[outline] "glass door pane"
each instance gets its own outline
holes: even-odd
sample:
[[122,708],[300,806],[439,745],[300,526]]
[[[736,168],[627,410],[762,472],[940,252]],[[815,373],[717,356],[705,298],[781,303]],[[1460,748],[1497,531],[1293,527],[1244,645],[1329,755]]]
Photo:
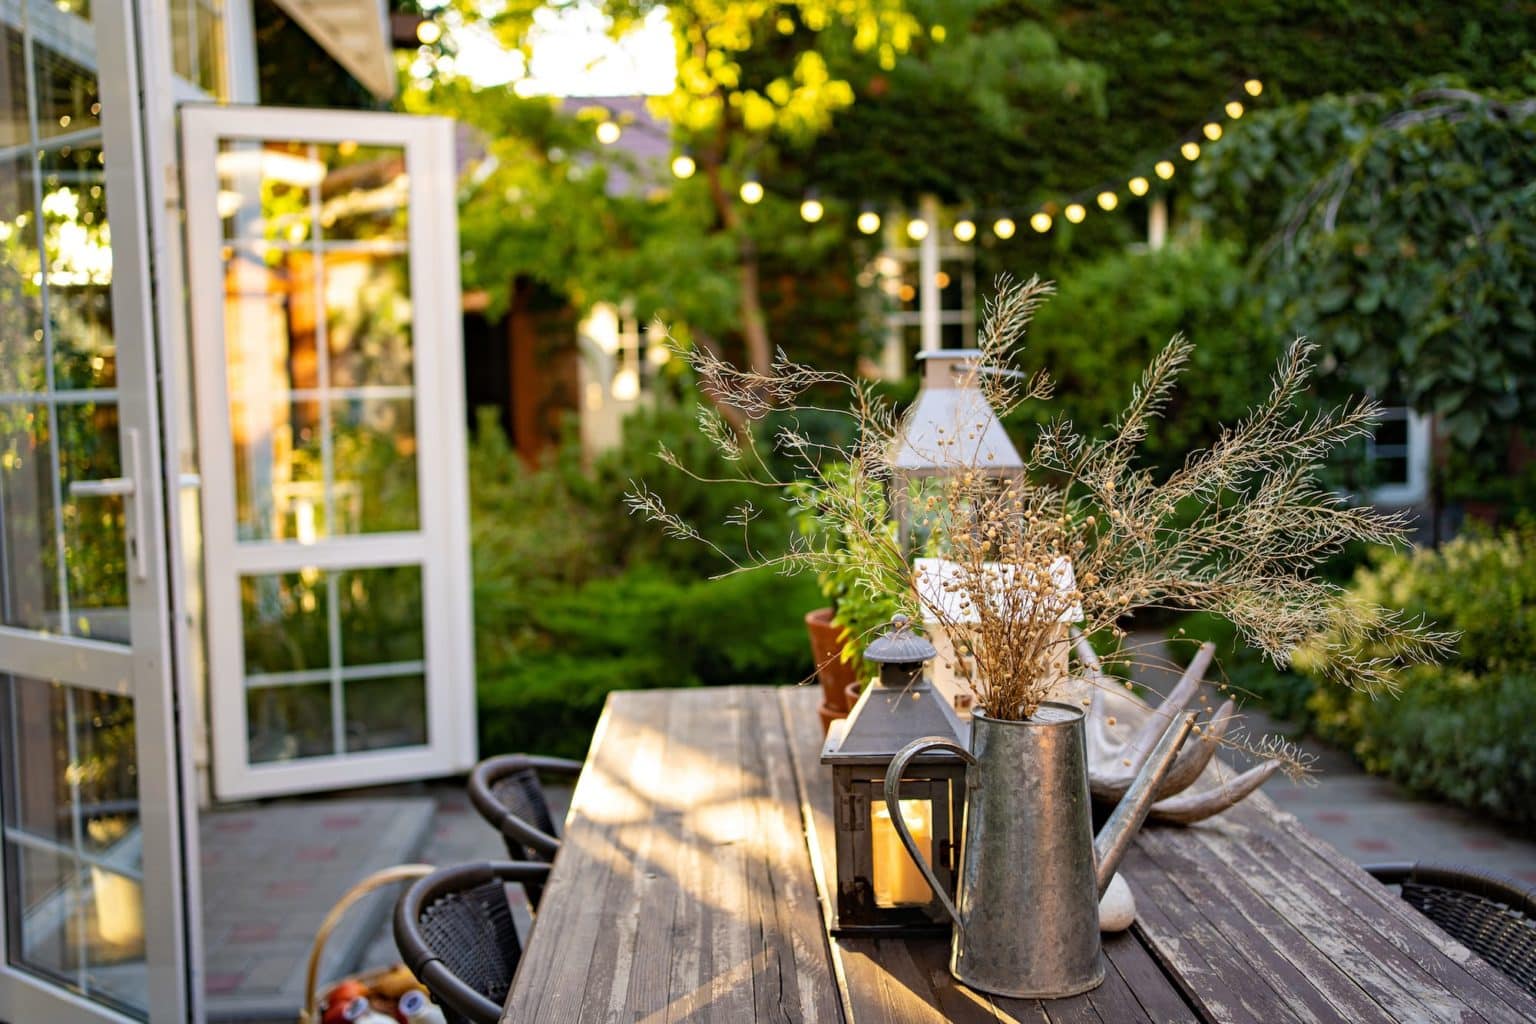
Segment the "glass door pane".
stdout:
[[451,150],[446,122],[395,115],[193,108],[183,114],[189,166],[214,166],[217,176],[187,183],[194,312],[212,661],[216,790],[223,796],[267,795],[437,774],[466,767],[473,752],[471,650],[457,623],[468,621],[461,380]]
[[[185,1017],[179,812],[170,676],[162,644],[169,612],[158,531],[140,521],[158,511],[153,424],[153,339],[141,331],[119,338],[119,323],[145,322],[150,293],[141,260],[144,218],[141,168],[111,161],[132,158],[130,111],[103,96],[136,97],[126,81],[99,83],[98,67],[130,68],[122,53],[98,62],[98,44],[123,47],[129,5],[66,0],[0,4],[0,908],[0,1018],[14,1021]],[[108,171],[130,187],[108,199]],[[113,229],[131,241],[114,250]]]

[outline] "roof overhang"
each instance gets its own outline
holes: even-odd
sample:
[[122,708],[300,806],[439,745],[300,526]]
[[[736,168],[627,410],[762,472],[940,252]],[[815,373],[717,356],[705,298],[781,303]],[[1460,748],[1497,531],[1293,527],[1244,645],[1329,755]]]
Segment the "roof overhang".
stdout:
[[396,90],[396,76],[390,23],[384,0],[275,0],[297,23],[362,85],[380,99],[392,99]]

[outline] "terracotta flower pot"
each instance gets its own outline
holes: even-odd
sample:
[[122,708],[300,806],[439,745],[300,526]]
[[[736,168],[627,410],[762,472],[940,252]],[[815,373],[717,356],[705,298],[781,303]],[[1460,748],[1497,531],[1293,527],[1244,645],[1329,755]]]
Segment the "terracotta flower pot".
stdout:
[[847,708],[850,712],[857,701],[863,689],[863,682],[857,681],[849,683],[845,689],[845,700]]
[[843,717],[851,706],[847,699],[846,691],[849,684],[856,680],[853,668],[841,660],[843,628],[831,624],[833,610],[829,607],[815,610],[805,615],[816,673],[823,690],[823,706],[835,712],[835,717]]

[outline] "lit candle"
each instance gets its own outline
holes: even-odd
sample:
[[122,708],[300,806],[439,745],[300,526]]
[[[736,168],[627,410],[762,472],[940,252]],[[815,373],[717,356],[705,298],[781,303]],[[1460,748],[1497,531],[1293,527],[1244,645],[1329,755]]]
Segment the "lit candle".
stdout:
[[[933,898],[931,889],[902,843],[886,806],[882,802],[873,809],[872,845],[873,849],[873,882],[876,905],[883,906],[923,905]],[[918,848],[931,866],[931,843],[930,800],[900,800],[902,816]]]

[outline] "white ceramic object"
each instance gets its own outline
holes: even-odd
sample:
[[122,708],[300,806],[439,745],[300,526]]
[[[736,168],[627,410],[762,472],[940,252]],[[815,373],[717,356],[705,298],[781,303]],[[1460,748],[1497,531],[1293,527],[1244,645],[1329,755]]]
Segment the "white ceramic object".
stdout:
[[1101,932],[1119,932],[1129,928],[1135,919],[1135,902],[1133,893],[1118,872],[1112,878],[1109,885],[1099,903],[1099,925]]

